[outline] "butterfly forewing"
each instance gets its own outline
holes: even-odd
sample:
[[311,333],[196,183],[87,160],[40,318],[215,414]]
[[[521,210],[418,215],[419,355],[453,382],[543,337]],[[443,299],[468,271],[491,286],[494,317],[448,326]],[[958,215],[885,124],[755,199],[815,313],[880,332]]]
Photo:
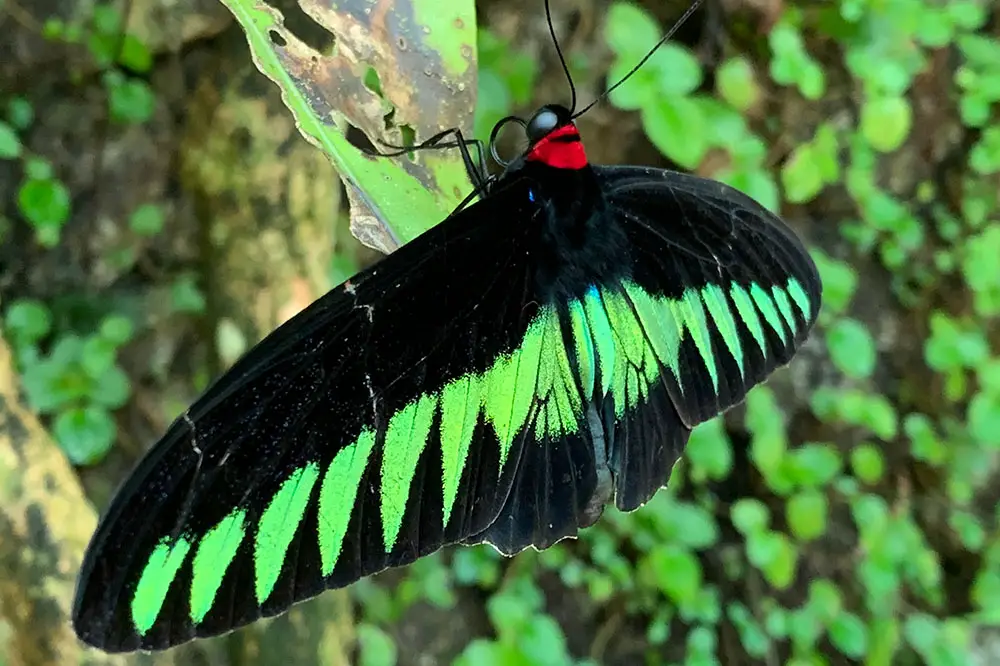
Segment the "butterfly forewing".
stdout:
[[[291,604],[389,566],[403,564],[453,541],[491,539],[506,553],[522,549],[544,532],[518,513],[516,529],[484,535],[501,510],[522,465],[524,442],[579,437],[581,401],[564,354],[560,357],[561,337],[558,309],[541,303],[534,289],[530,247],[539,226],[488,218],[488,207],[474,207],[439,226],[307,308],[248,353],[169,429],[121,490],[100,525],[84,563],[73,619],[81,638],[108,651],[164,648],[198,636],[214,635],[286,609]],[[543,486],[531,496],[519,490],[521,503],[562,537],[577,528],[576,511]],[[563,489],[579,483],[584,501],[592,492],[595,464],[591,445],[582,461],[551,461]],[[531,220],[538,210],[523,187],[515,185],[493,195],[518,220]],[[562,516],[548,516],[554,506]]]

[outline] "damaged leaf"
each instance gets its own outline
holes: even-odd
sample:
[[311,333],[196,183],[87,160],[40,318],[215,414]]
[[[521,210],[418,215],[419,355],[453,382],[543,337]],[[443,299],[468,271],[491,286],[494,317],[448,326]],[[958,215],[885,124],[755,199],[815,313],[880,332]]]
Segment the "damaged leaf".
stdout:
[[428,151],[392,158],[370,157],[346,138],[361,133],[381,152],[389,151],[380,142],[398,145],[416,144],[443,130],[457,126],[470,139],[477,87],[475,13],[473,0],[455,0],[447,3],[431,0],[298,0],[304,16],[298,22],[311,20],[334,40],[331,47],[319,49],[308,44],[288,27],[281,12],[260,0],[222,0],[242,25],[257,67],[281,88],[283,100],[293,113],[300,132],[329,156],[345,183],[351,200],[351,232],[369,247],[388,253],[442,220],[472,190],[458,149]]

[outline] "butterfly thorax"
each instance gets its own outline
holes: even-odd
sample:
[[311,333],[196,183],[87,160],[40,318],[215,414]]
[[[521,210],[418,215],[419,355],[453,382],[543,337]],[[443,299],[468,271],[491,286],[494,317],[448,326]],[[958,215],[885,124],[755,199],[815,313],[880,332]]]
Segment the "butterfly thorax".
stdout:
[[539,110],[528,124],[527,132],[532,145],[523,156],[507,167],[507,173],[525,179],[529,184],[528,197],[538,208],[530,223],[537,225],[537,285],[556,302],[582,297],[592,287],[616,282],[630,273],[631,260],[624,232],[611,214],[594,170],[588,162],[580,135],[563,107],[551,106]]

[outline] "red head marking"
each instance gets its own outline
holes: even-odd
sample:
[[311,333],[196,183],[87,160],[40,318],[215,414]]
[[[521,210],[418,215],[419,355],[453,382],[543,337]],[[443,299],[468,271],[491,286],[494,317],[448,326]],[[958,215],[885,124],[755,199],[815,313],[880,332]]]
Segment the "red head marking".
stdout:
[[567,169],[581,169],[588,164],[584,148],[577,129],[571,122],[556,129],[539,140],[527,154],[526,159],[530,161],[537,161],[554,168]]

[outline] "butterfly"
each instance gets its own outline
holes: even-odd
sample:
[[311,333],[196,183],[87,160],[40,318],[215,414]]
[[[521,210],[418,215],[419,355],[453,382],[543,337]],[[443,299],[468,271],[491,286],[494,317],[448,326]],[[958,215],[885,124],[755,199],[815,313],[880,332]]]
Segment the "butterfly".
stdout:
[[523,124],[529,147],[495,178],[474,172],[480,198],[313,303],[250,349],[174,422],[128,477],[102,518],[82,563],[72,621],[81,640],[109,652],[164,649],[198,637],[214,636],[288,609],[292,604],[390,567],[405,565],[448,544],[490,544],[505,555],[548,547],[594,523],[610,501],[623,511],[637,510],[665,484],[694,427],[731,407],[797,352],[816,320],[821,304],[821,281],[810,255],[785,223],[751,198],[720,182],[659,168],[591,165],[570,108],[547,104]]

